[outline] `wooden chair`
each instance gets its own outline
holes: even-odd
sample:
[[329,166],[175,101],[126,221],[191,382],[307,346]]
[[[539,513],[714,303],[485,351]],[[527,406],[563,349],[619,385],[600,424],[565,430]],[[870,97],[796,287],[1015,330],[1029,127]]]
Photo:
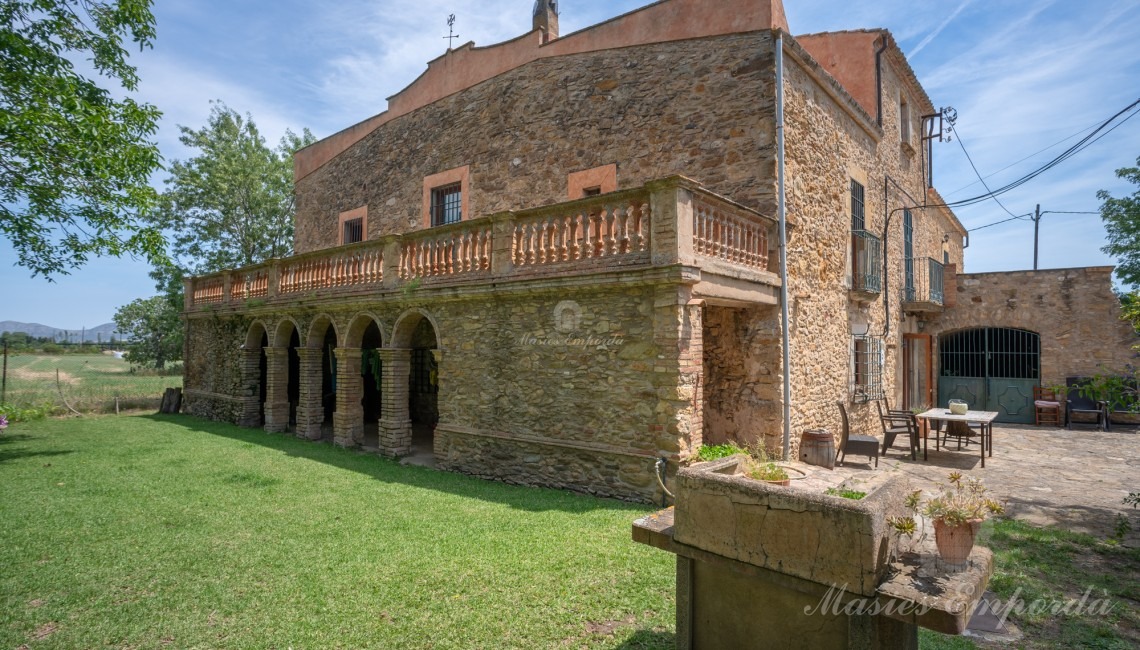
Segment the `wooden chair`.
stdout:
[[917,460],[917,450],[919,446],[917,422],[913,415],[907,412],[884,410],[882,402],[876,401],[884,436],[882,452],[885,457],[888,449],[892,447],[895,440],[899,434],[905,434],[913,460]]
[[867,455],[869,459],[873,457],[876,469],[878,465],[879,452],[878,441],[874,436],[851,435],[848,416],[844,405],[841,401],[836,403],[840,410],[842,418],[842,431],[839,446],[836,455],[836,463],[842,466],[847,452],[862,455]]
[[1064,426],[1061,403],[1055,391],[1041,386],[1034,386],[1033,391],[1035,410],[1035,422],[1036,426],[1049,425],[1060,428]]

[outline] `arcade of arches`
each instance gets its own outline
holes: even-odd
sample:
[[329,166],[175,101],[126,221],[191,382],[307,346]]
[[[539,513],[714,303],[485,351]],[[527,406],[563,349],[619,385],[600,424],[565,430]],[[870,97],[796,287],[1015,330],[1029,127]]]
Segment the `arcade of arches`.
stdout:
[[270,432],[295,432],[297,436],[313,440],[329,439],[341,446],[357,446],[395,456],[409,453],[414,446],[431,448],[434,428],[438,420],[438,367],[443,354],[432,318],[420,311],[408,311],[390,329],[372,314],[357,314],[341,333],[329,315],[319,315],[303,333],[294,319],[285,317],[270,331],[260,319],[250,325],[242,347],[241,382],[244,387],[239,425],[263,427]]

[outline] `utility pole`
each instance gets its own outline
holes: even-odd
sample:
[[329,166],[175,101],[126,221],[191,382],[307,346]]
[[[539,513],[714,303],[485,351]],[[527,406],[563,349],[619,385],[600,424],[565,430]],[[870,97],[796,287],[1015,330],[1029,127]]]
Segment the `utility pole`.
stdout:
[[3,362],[2,379],[0,379],[0,404],[3,404],[6,400],[7,369],[8,361],[9,343],[6,336],[3,341]]
[[1037,203],[1034,220],[1035,225],[1034,236],[1034,246],[1033,267],[1034,271],[1038,269],[1038,250],[1039,228],[1040,219],[1041,217],[1040,204]]

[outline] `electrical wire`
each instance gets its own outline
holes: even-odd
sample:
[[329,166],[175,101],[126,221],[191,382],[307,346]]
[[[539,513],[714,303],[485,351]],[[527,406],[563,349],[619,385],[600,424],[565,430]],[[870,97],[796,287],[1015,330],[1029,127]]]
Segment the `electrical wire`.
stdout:
[[[1030,159],[1078,136],[1096,127],[1100,122],[1085,128],[1024,157],[992,173],[985,176],[984,178],[990,178],[1025,161]],[[979,181],[974,181],[947,193],[947,196],[953,195],[974,185]]]
[[993,226],[1012,221],[1017,220],[1022,220],[1025,216],[1030,216],[1031,212],[1030,214],[1014,216],[1006,219],[991,223],[981,226],[973,228],[967,230],[967,232],[972,232]]
[[1003,204],[999,201],[978,170],[975,164],[964,145],[964,141],[959,130],[955,126],[954,131],[957,136],[957,141],[965,156],[978,179],[994,201],[1008,214],[1012,217],[1019,218],[1015,215]]
[[[981,195],[957,201],[945,202],[942,207],[962,207],[976,204],[998,195],[1003,194],[1017,188],[1067,160],[1110,133],[1140,112],[1140,99],[1138,99],[1103,122],[1075,144],[1044,165],[1020,178],[1004,186]],[[1130,113],[1114,125],[1118,117]]]

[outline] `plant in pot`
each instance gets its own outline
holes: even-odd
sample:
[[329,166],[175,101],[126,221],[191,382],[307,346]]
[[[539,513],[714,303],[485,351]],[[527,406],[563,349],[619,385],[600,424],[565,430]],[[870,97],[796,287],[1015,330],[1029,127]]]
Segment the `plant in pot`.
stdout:
[[[937,494],[922,501],[922,491],[915,491],[908,496],[905,506],[913,512],[920,513],[933,522],[936,546],[940,557],[948,565],[956,567],[964,566],[971,551],[981,523],[991,515],[1004,513],[1004,505],[987,495],[987,490],[980,480],[973,478],[965,479],[960,472],[949,473],[947,485],[941,486]],[[916,529],[914,517],[894,517],[889,522],[898,533],[913,534]]]

